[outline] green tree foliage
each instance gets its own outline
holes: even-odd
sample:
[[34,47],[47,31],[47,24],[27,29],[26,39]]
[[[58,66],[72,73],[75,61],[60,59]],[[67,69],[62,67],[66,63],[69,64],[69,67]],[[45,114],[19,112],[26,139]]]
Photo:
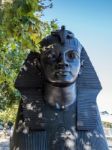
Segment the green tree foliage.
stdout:
[[39,46],[38,44],[41,39],[53,29],[57,29],[57,24],[56,26],[55,21],[51,21],[51,23],[48,23],[42,20],[41,18],[43,14],[43,11],[47,8],[51,8],[52,4],[51,0],[4,0],[0,1],[0,112],[1,110],[10,109],[8,108],[13,106],[12,105],[16,104],[19,99],[20,101],[20,94],[14,87],[14,83],[20,68],[23,63],[23,62],[27,55],[30,51],[39,51]]
[[5,110],[0,112],[0,122],[7,123],[9,122],[7,121],[14,122],[17,114],[18,105],[16,104],[11,105],[13,106],[7,107],[7,109],[5,109]]
[[107,128],[112,128],[112,123],[106,122],[102,121],[104,122],[102,122],[104,127]]

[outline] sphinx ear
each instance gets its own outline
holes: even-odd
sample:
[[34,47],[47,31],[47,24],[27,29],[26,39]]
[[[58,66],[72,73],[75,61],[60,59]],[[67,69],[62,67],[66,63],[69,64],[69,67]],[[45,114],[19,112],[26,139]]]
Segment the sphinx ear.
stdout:
[[40,59],[41,55],[40,53],[37,53],[36,63],[37,69],[39,69],[41,72],[41,57]]
[[82,73],[82,69],[84,66],[84,59],[82,59],[80,63],[80,69],[78,74],[81,75]]
[[80,65],[81,63],[80,67],[83,67],[84,65],[84,59],[82,59]]

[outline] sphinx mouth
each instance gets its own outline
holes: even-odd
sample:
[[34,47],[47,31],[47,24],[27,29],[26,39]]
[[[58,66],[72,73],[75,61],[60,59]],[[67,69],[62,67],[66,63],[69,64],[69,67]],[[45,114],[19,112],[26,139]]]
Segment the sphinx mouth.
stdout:
[[55,74],[57,76],[66,76],[70,75],[70,71],[60,70],[58,71],[56,71]]

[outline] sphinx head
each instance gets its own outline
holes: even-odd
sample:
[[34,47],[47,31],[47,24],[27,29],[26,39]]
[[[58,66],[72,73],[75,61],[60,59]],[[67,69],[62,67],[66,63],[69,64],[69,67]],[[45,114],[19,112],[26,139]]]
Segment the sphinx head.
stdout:
[[52,34],[48,36],[41,41],[42,52],[41,53],[41,62],[42,70],[43,70],[46,81],[60,86],[64,85],[68,85],[74,83],[76,80],[77,79],[80,68],[80,56],[82,47],[78,40],[74,37],[73,33],[67,30],[63,27],[59,30],[57,30],[51,33]]

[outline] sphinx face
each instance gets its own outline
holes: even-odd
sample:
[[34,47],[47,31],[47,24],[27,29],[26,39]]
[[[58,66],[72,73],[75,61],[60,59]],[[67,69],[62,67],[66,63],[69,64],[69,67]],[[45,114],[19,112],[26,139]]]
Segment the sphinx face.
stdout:
[[46,50],[41,53],[41,63],[45,78],[48,82],[55,84],[62,85],[67,85],[75,82],[77,78],[80,68],[80,53],[81,49],[77,43],[73,38],[72,40],[68,40],[64,45],[62,45],[59,43],[54,44],[47,47]]

